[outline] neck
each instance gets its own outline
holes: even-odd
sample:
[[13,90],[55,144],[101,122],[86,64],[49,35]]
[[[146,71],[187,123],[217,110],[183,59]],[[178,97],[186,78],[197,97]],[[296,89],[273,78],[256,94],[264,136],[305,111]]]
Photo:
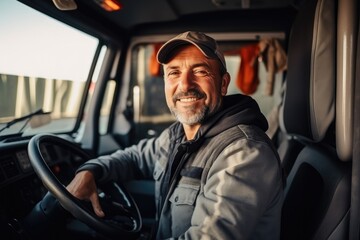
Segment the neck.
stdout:
[[197,132],[201,125],[202,124],[190,125],[183,124],[183,126],[185,134],[187,140],[190,140],[194,139],[195,136]]

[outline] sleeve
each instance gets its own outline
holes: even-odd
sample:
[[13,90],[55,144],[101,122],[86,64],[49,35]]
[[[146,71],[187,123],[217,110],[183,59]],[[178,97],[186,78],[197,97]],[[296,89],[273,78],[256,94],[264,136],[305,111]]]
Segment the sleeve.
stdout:
[[83,164],[77,171],[88,170],[92,171],[97,179],[97,182],[105,182],[110,180],[117,181],[124,181],[136,179],[142,179],[151,178],[153,175],[154,166],[157,159],[157,152],[159,148],[168,137],[168,132],[164,131],[158,138],[145,139],[140,141],[137,145],[134,145],[125,149],[116,151],[110,155],[101,156],[95,159],[92,159]]
[[[248,239],[252,236],[257,235],[256,239],[274,239],[278,238],[280,227],[282,196],[282,188],[281,174],[276,156],[271,148],[263,142],[241,140],[232,144],[225,149],[214,162],[210,169],[202,192],[199,196],[196,202],[191,222],[191,226],[180,239]],[[258,233],[258,224],[265,227]]]

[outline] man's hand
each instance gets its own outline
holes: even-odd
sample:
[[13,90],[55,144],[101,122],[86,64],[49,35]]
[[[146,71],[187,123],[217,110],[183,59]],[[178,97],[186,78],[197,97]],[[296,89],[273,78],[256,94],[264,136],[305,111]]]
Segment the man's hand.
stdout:
[[93,174],[89,171],[84,170],[86,171],[79,171],[74,178],[66,188],[72,195],[81,200],[89,200],[91,203],[95,213],[98,217],[104,217],[105,215],[100,205],[95,180]]

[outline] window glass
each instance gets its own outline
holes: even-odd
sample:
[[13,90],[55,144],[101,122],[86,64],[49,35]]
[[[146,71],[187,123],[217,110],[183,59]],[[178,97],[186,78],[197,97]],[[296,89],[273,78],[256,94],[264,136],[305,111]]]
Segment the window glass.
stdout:
[[[17,1],[9,0],[2,0],[0,4],[0,28],[2,32],[0,36],[0,51],[2,56],[0,60],[0,129],[4,128],[5,123],[40,109],[46,112],[51,112],[51,122],[37,124],[27,124],[25,120],[2,130],[1,135],[16,133],[20,131],[30,134],[43,131],[52,132],[65,132],[73,130],[79,111],[81,100],[94,56],[99,40],[91,36],[40,13]],[[96,78],[92,81],[95,83]]]
[[166,104],[165,98],[163,77],[160,66],[157,63],[155,58],[157,50],[157,46],[150,44],[142,44],[135,47],[132,54],[133,62],[131,74],[131,85],[132,89],[129,102],[132,102],[134,110],[135,131],[136,131],[134,142],[135,142],[143,138],[155,136],[159,134],[163,129],[175,121]]
[[[170,116],[171,119],[171,116],[165,101],[164,83],[162,74],[162,70],[156,61],[154,47],[151,43],[147,45],[142,45],[138,47],[136,52],[137,56],[137,62],[135,74],[136,82],[140,90],[139,94],[140,114],[138,121],[141,122],[152,121],[159,122],[163,120],[167,121]],[[154,116],[157,119],[153,119]]]

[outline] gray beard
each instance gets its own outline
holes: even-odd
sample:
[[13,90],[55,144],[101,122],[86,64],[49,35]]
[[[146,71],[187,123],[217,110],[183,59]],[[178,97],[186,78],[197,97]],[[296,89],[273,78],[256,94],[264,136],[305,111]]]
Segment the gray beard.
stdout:
[[219,101],[216,105],[212,111],[209,107],[210,106],[203,106],[201,109],[197,110],[194,108],[190,108],[184,113],[185,112],[180,112],[175,108],[170,108],[171,113],[173,114],[180,123],[185,124],[190,126],[198,124],[203,122],[208,118],[216,113],[220,108],[222,104],[222,101]]
[[207,106],[203,106],[200,110],[190,109],[185,112],[187,113],[176,111],[178,110],[174,108],[170,108],[170,110],[172,113],[180,123],[192,126],[198,124],[202,122],[208,117],[209,113],[209,107]]

